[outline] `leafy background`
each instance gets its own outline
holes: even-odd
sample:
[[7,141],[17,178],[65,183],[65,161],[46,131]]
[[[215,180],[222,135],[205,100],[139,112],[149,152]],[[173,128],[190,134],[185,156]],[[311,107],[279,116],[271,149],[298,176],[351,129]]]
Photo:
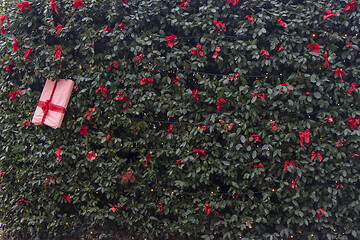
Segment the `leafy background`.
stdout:
[[[233,239],[238,236],[247,239],[285,239],[293,237],[299,239],[357,239],[360,233],[359,224],[360,197],[359,184],[359,159],[348,157],[359,150],[359,129],[349,129],[348,117],[360,118],[358,89],[351,95],[347,93],[351,83],[358,83],[359,59],[357,49],[360,17],[357,2],[355,11],[343,12],[348,0],[290,1],[255,0],[241,1],[234,6],[224,1],[192,0],[185,10],[180,7],[180,1],[127,1],[84,1],[85,7],[74,8],[73,1],[56,0],[59,14],[51,10],[48,1],[34,1],[21,13],[13,0],[2,1],[1,14],[7,17],[3,25],[8,31],[0,39],[1,73],[1,118],[0,170],[7,172],[0,181],[1,219],[11,236],[46,239],[79,238],[93,234],[98,237],[121,236],[127,232],[139,238],[164,239],[179,236],[185,239]],[[74,80],[79,89],[73,92],[61,128],[55,130],[46,126],[21,126],[25,120],[31,120],[46,78]],[[121,176],[129,167],[134,170],[135,182],[123,185]],[[311,131],[310,142],[301,148],[299,133],[307,129]],[[130,108],[125,110],[126,100],[114,100],[119,90],[130,97]],[[205,55],[198,58],[189,53],[201,43]],[[345,69],[344,82],[332,75],[337,67]],[[178,36],[173,47],[169,49],[165,37],[173,34]],[[310,160],[312,151],[320,152],[324,158],[322,162]],[[323,20],[322,13],[329,8],[339,15]],[[221,33],[212,20],[223,21],[228,31]],[[102,84],[108,88],[108,98],[94,91]],[[313,52],[306,47],[312,43],[320,44],[320,53]],[[9,92],[24,89],[15,100],[9,101]],[[93,162],[85,159],[89,151],[97,152],[98,156]],[[85,139],[78,133],[84,123],[89,128]],[[206,157],[191,152],[193,148],[205,148]],[[139,85],[142,77],[151,77],[155,83]],[[96,107],[91,119],[87,121],[85,112],[91,107]],[[225,219],[213,213],[206,217],[204,203]],[[12,51],[13,37],[19,41],[20,51]],[[329,53],[330,69],[324,66],[324,51]],[[61,60],[54,57],[57,44],[62,48]],[[285,160],[292,160],[296,166],[283,170]],[[218,112],[216,102],[221,97],[227,101]],[[270,60],[258,55],[261,49],[270,52]],[[254,92],[265,93],[265,101],[253,97]],[[246,141],[253,134],[258,134],[261,142]],[[60,145],[62,160],[59,165],[55,152]],[[216,46],[222,48],[217,59],[212,58]],[[278,131],[271,131],[270,120],[277,122]],[[45,178],[50,176],[57,179],[44,187]],[[29,59],[23,62],[27,48],[33,49]],[[199,102],[195,101],[191,90],[199,90]],[[114,60],[118,62],[118,69],[107,70]],[[57,36],[53,27],[59,24],[64,26]],[[69,203],[60,196],[69,193],[73,202]],[[325,118],[334,118],[334,125],[329,127]],[[145,155],[150,153],[149,167],[145,167]],[[343,146],[337,148],[338,139],[347,139]],[[157,201],[163,202],[164,212],[159,212]],[[182,79],[176,85],[171,81],[176,75]],[[110,211],[114,204],[123,206],[115,212]],[[117,25],[123,22],[127,29],[119,31]],[[286,28],[274,20],[281,16]],[[15,66],[11,74],[5,70],[10,64]],[[319,207],[327,213],[318,219]],[[290,185],[295,178],[298,184],[294,190]],[[256,21],[245,20],[246,14],[254,17]],[[114,28],[111,32],[99,31],[105,27]],[[228,77],[237,72],[240,76],[232,80]],[[27,199],[27,204],[18,204],[19,199]],[[140,63],[134,57],[145,54]],[[228,123],[235,123],[231,130],[227,130]],[[265,169],[254,168],[260,162]],[[105,141],[108,131],[113,138]],[[175,125],[168,135],[168,125]],[[287,89],[279,84],[292,84]],[[180,159],[181,165],[172,164]],[[198,127],[207,126],[205,132]],[[284,51],[277,51],[282,44]],[[353,47],[345,46],[352,41]]]

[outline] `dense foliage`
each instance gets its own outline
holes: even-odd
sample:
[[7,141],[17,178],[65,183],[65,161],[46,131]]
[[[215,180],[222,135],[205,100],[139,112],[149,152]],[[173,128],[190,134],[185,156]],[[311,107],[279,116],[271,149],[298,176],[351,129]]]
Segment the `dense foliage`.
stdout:
[[[39,239],[70,237],[75,239],[92,234],[103,237],[127,232],[139,238],[165,239],[180,235],[185,239],[212,239],[216,238],[271,239],[356,239],[360,236],[359,221],[360,201],[359,178],[359,161],[360,133],[356,123],[360,117],[360,104],[358,82],[360,60],[358,56],[360,9],[357,2],[344,11],[350,0],[306,0],[302,1],[248,0],[241,1],[211,0],[170,1],[156,0],[111,1],[85,0],[75,10],[74,1],[56,0],[57,13],[49,5],[50,1],[33,1],[21,11],[14,1],[3,1],[0,14],[4,16],[0,38],[1,112],[0,176],[0,221],[6,224],[8,233],[29,239]],[[47,126],[27,125],[38,103],[43,85],[48,78],[71,79],[76,82],[61,128],[55,130]],[[134,171],[135,181],[122,184],[122,173],[128,173],[128,167]],[[177,35],[172,47],[168,46],[166,36]],[[323,12],[329,9],[338,14],[324,19]],[[305,136],[301,142],[299,133],[306,134],[308,128],[310,133],[309,142]],[[9,93],[20,89],[21,93],[9,100]],[[88,127],[84,138],[79,132],[84,124]],[[94,160],[87,160],[90,150],[97,154]],[[55,56],[57,45],[61,50],[60,61]],[[61,163],[55,153],[61,145]],[[96,91],[103,83],[108,92]],[[14,38],[18,41],[19,50],[13,49]],[[328,56],[329,67],[325,66],[325,50]],[[95,107],[88,121],[86,112]],[[32,51],[25,62],[26,52],[30,47]],[[194,97],[196,89],[198,100]]]

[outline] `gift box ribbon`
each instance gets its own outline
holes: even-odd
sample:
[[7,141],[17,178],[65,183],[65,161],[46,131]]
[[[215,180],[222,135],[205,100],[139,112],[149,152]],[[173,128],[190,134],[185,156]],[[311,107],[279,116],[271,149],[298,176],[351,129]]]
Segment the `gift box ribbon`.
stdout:
[[45,101],[39,101],[38,106],[39,107],[43,110],[44,114],[41,122],[43,125],[46,118],[47,114],[49,110],[61,113],[65,113],[66,109],[64,107],[57,105],[51,103],[51,101],[53,97],[57,84],[57,82],[55,82],[55,84],[52,90],[52,92],[50,96],[50,99]]

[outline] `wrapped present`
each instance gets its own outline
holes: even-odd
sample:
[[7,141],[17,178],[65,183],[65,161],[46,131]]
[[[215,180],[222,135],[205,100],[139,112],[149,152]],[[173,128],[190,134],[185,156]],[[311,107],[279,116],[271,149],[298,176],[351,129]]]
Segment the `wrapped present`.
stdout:
[[70,97],[74,84],[75,83],[71,80],[60,79],[59,81],[46,80],[40,99],[35,111],[32,121],[35,125],[40,125],[42,124],[47,125],[55,129],[60,127],[65,114],[65,113]]

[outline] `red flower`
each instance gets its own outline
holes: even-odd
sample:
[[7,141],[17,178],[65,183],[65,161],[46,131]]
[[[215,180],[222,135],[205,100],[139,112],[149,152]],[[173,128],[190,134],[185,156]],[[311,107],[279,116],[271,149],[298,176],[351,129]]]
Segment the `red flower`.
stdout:
[[13,50],[14,52],[18,50],[19,50],[19,48],[18,43],[16,38],[13,39],[14,42],[12,46],[13,46]]
[[57,31],[56,32],[56,36],[58,36],[57,32],[58,33],[62,30],[64,26],[62,24],[58,24],[58,26],[53,28]]
[[265,100],[265,93],[253,93],[253,97],[259,97],[263,100]]
[[32,50],[31,48],[30,48],[26,50],[26,54],[24,60],[24,62],[28,59],[30,54],[31,54]]
[[74,6],[76,10],[80,5],[83,7],[85,7],[84,2],[83,4],[82,0],[75,0]]
[[337,16],[337,13],[332,13],[331,9],[329,9],[325,12],[324,10],[323,13],[323,18],[324,20],[329,17],[332,16]]
[[0,25],[2,25],[3,24],[6,17],[6,15],[0,15]]
[[21,129],[25,127],[26,126],[30,126],[31,124],[29,120],[27,120],[24,122],[23,123],[20,128]]
[[222,98],[221,98],[219,99],[218,99],[216,103],[218,111],[220,111],[220,107],[224,107],[224,105],[223,104],[227,102]]
[[70,194],[66,195],[64,192],[62,195],[62,198],[67,200],[69,204],[70,202],[71,204],[72,199],[71,201]]
[[347,139],[340,140],[339,138],[338,143],[336,146],[337,147],[343,146],[342,145],[346,140]]
[[359,127],[356,125],[360,123],[360,119],[356,119],[351,116],[350,115],[348,122],[349,120],[350,125],[350,129],[356,129]]
[[55,59],[56,57],[59,61],[61,57],[61,50],[60,46],[57,45],[56,48]]
[[54,10],[58,15],[58,13],[57,6],[55,0],[51,0],[49,4],[50,5],[50,9]]
[[111,136],[109,132],[107,134],[106,141],[109,141],[111,138]]
[[172,164],[176,165],[180,165],[181,164],[181,160],[176,160],[176,162]]
[[118,96],[114,98],[116,99],[114,100],[123,100],[124,99],[123,95],[122,97],[123,91],[118,91]]
[[190,2],[189,0],[182,0],[181,4],[180,2],[180,7],[185,10],[187,6],[187,5],[184,4],[187,2],[189,6]]
[[206,126],[200,126],[198,127],[203,130],[204,133],[207,128]]
[[[202,48],[201,50],[202,46],[199,42],[196,47],[197,49],[198,50],[193,50],[189,51],[192,53],[190,54],[197,55],[197,57],[203,56],[203,52]],[[200,52],[200,55],[199,54]]]
[[313,44],[310,44],[306,47],[309,48],[313,51],[317,53],[321,53],[320,52],[319,44],[317,43]]
[[240,1],[238,0],[227,0],[226,4],[227,3],[232,3],[233,7],[234,6]]
[[348,3],[348,4],[344,9],[345,12],[349,12],[351,9],[351,11],[355,11],[355,4],[356,0],[354,0]]
[[223,22],[224,21],[219,21],[213,20],[213,24],[217,25],[215,26],[218,27],[219,30],[222,31],[226,32],[226,26],[222,24]]
[[141,57],[145,57],[144,53],[139,54],[141,55],[135,57],[135,61],[136,59],[140,64],[141,62]]
[[249,16],[251,15],[247,15],[246,14],[245,19],[251,20],[249,21],[254,21],[254,18],[252,17]]
[[218,52],[222,51],[221,50],[220,47],[216,47],[215,50],[215,52],[213,56],[211,57],[215,59],[218,57]]
[[106,98],[108,97],[107,92],[107,87],[104,86],[104,84],[100,85],[95,91],[96,92],[100,91],[102,89],[103,96]]
[[333,118],[326,118],[324,119],[328,122],[328,126],[331,127],[333,124]]
[[346,46],[348,47],[352,47],[353,43],[352,42],[348,42]]
[[140,80],[140,84],[143,85],[147,82],[149,83],[153,83],[153,80],[149,77],[145,77]]
[[82,125],[82,129],[78,132],[85,138],[87,134],[87,126],[86,125]]
[[267,51],[263,50],[261,50],[261,52],[259,54],[260,57],[263,53],[265,57],[265,59],[267,59],[268,61],[269,57],[269,53]]
[[334,76],[335,78],[338,74],[341,80],[342,82],[343,80],[343,78],[342,78],[345,73],[345,70],[343,70],[339,68],[337,68],[334,72]]
[[124,25],[124,23],[120,23],[122,24],[118,24],[119,30],[122,31],[126,29]]
[[6,34],[7,32],[7,31],[3,26],[1,29],[0,27],[0,32],[1,30],[2,34]]
[[253,134],[249,136],[248,140],[252,137],[253,137],[253,141],[254,143],[258,141],[260,141],[259,136],[260,135]]
[[19,8],[21,12],[25,9],[23,8],[28,9],[29,7],[29,2],[26,2],[24,1],[20,3],[17,3],[17,7]]
[[171,35],[173,36],[166,36],[166,40],[168,44],[169,47],[172,48],[174,44],[175,40],[176,38],[177,40],[177,36],[173,34]]
[[118,64],[115,60],[111,65],[108,66],[108,70],[111,70],[113,67],[117,69],[118,68]]
[[87,157],[87,159],[88,161],[95,160],[97,156],[97,153],[93,153],[93,151],[89,151]]
[[284,171],[287,171],[288,169],[288,165],[292,165],[295,169],[296,167],[293,161],[286,160],[285,163],[284,167]]
[[178,76],[177,76],[171,80],[176,84],[177,84],[179,80],[180,80],[182,79]]
[[[118,206],[114,204],[113,208],[111,210],[114,212],[119,208],[121,207],[121,204],[118,205],[120,206]],[[125,0],[123,0],[123,1],[124,1]]]
[[197,96],[198,90],[196,89],[197,90],[192,90],[192,94],[194,97],[197,103],[199,100]]
[[193,148],[192,152],[195,153],[203,154],[201,155],[204,157],[206,157],[208,155],[206,154],[204,149],[200,148],[199,149]]

